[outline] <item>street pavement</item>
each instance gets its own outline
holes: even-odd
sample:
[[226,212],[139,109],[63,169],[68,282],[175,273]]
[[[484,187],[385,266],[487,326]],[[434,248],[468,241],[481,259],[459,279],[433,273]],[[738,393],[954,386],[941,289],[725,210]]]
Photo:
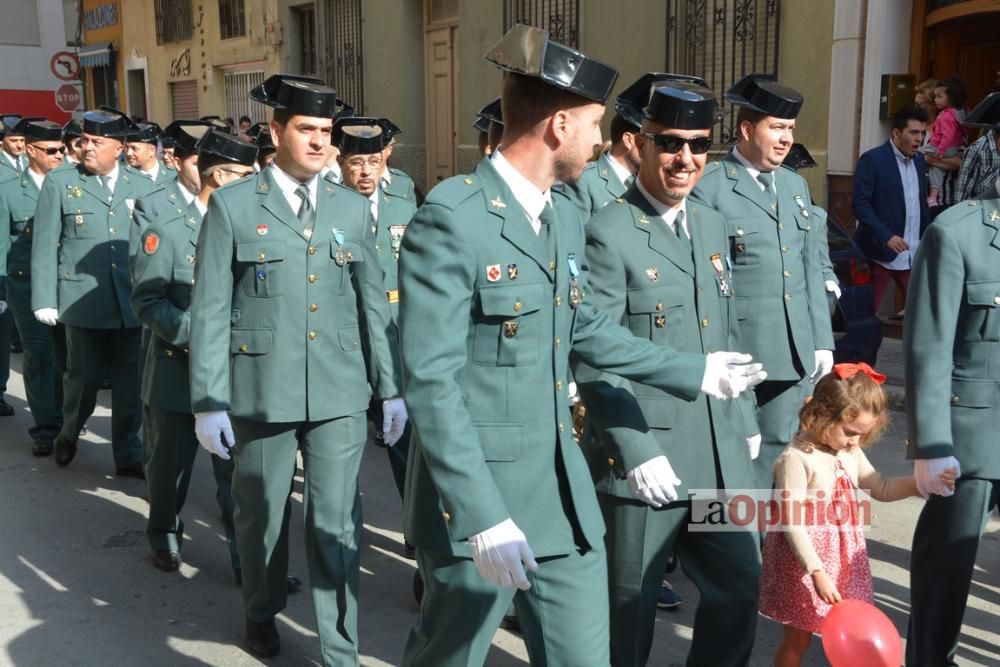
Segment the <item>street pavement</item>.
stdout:
[[[114,477],[110,444],[110,393],[105,391],[75,460],[67,469],[58,468],[51,458],[33,459],[27,429],[30,423],[19,370],[22,356],[14,354],[7,398],[17,409],[17,415],[0,421],[0,665],[236,666],[262,664],[242,650],[244,618],[240,593],[232,580],[208,456],[200,451],[192,487],[183,515],[185,522],[184,564],[179,573],[166,574],[151,567],[144,530],[146,505],[142,481]],[[412,593],[413,563],[402,556],[400,506],[383,450],[368,447],[361,472],[365,523],[360,600],[360,647],[363,665],[399,665],[408,629],[418,612]],[[912,532],[922,501],[912,499],[876,506],[868,539],[878,605],[904,634],[909,606],[908,563]],[[1000,520],[993,518],[982,541],[958,658],[961,665],[1000,665]],[[682,665],[689,645],[697,593],[679,571],[670,578],[685,602],[679,610],[659,612],[651,665]],[[268,665],[318,665],[319,648],[308,590],[290,597],[288,607],[277,619],[282,641],[282,654]],[[904,461],[905,415],[894,411],[892,428],[868,453],[878,469],[888,475],[908,474],[913,468]],[[302,476],[296,476],[289,570],[308,583],[301,522]],[[515,635],[499,629],[487,665],[503,667],[528,664],[523,642]],[[781,626],[762,618],[751,665],[771,665]],[[898,395],[901,390],[899,342],[887,339],[878,366],[891,376],[887,386]],[[818,638],[809,651],[806,665],[826,665]]]

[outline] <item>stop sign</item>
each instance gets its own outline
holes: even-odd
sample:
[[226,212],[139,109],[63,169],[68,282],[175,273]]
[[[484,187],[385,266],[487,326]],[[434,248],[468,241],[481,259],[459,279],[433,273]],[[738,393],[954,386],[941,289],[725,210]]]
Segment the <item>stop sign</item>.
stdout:
[[79,106],[81,101],[81,97],[77,87],[71,84],[62,84],[55,92],[55,103],[63,112],[74,112]]

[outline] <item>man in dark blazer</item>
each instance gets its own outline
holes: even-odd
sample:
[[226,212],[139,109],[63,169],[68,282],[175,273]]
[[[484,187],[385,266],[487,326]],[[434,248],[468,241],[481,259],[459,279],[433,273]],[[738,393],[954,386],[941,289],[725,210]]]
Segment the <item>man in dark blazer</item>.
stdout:
[[926,163],[919,151],[926,132],[928,119],[925,111],[919,108],[902,110],[893,119],[890,139],[883,144],[864,153],[859,159],[855,173],[852,197],[852,208],[858,223],[855,239],[864,254],[871,262],[873,296],[876,308],[880,305],[889,281],[893,280],[906,295],[910,271],[920,237],[930,220],[927,200]]

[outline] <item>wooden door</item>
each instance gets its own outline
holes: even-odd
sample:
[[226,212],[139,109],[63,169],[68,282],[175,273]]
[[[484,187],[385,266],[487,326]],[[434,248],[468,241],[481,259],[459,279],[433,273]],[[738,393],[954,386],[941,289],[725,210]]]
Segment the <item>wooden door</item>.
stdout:
[[428,28],[425,34],[425,61],[426,83],[425,89],[428,187],[432,188],[438,182],[455,174],[456,166],[456,139],[455,116],[457,77],[455,58],[457,26],[451,25],[438,28]]

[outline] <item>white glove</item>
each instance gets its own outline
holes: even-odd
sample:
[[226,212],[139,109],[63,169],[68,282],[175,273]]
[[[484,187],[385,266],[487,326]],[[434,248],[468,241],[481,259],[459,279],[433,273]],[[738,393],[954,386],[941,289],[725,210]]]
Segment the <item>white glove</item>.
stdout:
[[627,478],[633,494],[639,499],[655,508],[659,508],[678,499],[678,494],[675,487],[681,484],[681,480],[676,476],[666,456],[660,455],[634,468],[627,473]]
[[0,315],[4,314],[6,312],[8,305],[6,301],[0,300]]
[[762,439],[761,434],[757,434],[748,438],[746,438],[751,460],[755,460],[758,458]]
[[914,460],[914,475],[918,491],[925,500],[931,494],[947,497],[953,496],[954,490],[949,488],[940,479],[940,475],[948,469],[954,469],[956,480],[962,475],[959,461],[953,456],[948,457]]
[[711,353],[707,355],[705,372],[701,384],[701,391],[710,396],[722,400],[736,397],[747,389],[756,385],[763,381],[767,376],[766,372],[762,370],[762,365],[757,363],[751,363],[752,359],[751,355],[724,351]]
[[382,427],[383,439],[387,447],[391,447],[397,443],[402,436],[406,424],[408,419],[408,415],[403,398],[394,398],[383,401],[383,422]]
[[828,374],[832,371],[834,363],[833,354],[832,350],[816,350],[814,354],[815,362],[815,369],[810,378],[812,383],[816,383],[824,376]]
[[842,291],[838,283],[832,280],[824,281],[825,290],[834,294],[835,297],[839,300],[841,296]]
[[[229,448],[235,446],[235,438],[229,418],[225,411],[214,411],[212,412],[195,413],[195,431],[197,439],[203,448],[210,453],[224,460],[230,460]],[[220,432],[226,441],[226,447],[221,443]]]
[[55,308],[42,308],[34,311],[34,315],[37,321],[49,326],[55,326],[58,321],[58,310]]
[[525,565],[531,570],[537,570],[538,565],[522,531],[515,524],[512,519],[508,518],[502,522],[469,538],[474,562],[482,577],[497,586],[506,587],[515,586],[522,590],[528,590],[530,585],[524,569]]

